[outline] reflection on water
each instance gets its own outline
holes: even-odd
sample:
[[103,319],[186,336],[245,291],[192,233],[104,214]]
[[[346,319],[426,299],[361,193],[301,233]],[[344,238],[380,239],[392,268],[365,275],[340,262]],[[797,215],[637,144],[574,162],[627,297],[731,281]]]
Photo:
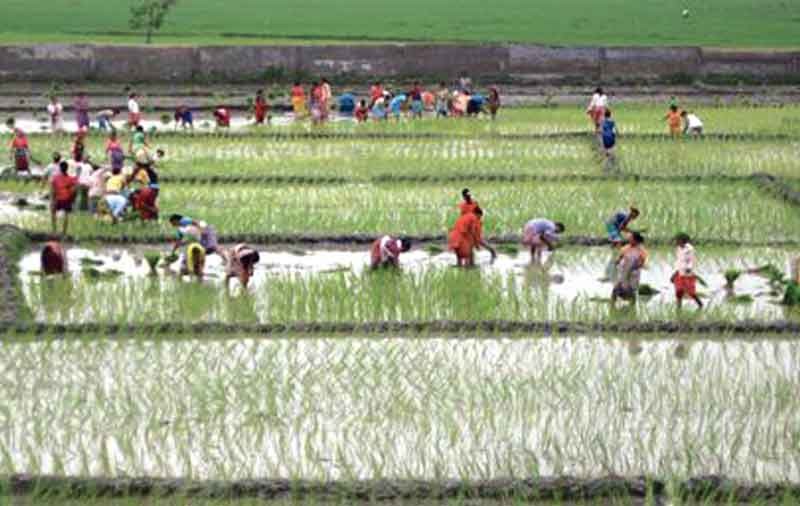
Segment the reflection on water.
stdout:
[[[334,299],[365,296],[358,284],[364,282],[358,276],[369,267],[367,251],[263,251],[245,298],[237,281],[232,281],[232,290],[228,293],[223,289],[224,265],[219,255],[210,255],[206,263],[207,281],[202,285],[179,281],[180,261],[167,268],[158,268],[158,277],[153,277],[141,251],[118,248],[95,251],[71,247],[67,253],[72,282],[78,289],[78,296],[68,308],[58,308],[58,301],[45,300],[63,296],[58,286],[65,281],[42,280],[38,274],[39,252],[28,253],[19,264],[25,293],[39,319],[55,322],[128,319],[126,308],[150,305],[154,317],[191,321],[189,313],[205,320],[269,322],[269,290],[279,281],[296,288],[297,303],[307,303],[307,298],[316,297],[315,304],[326,304]],[[581,313],[607,313],[611,285],[601,280],[606,275],[607,251],[601,248],[567,248],[554,254],[545,267],[531,266],[528,252],[501,256],[492,264],[486,252],[478,253],[479,270],[454,278],[458,289],[448,290],[441,295],[457,303],[481,304],[481,300],[473,300],[492,279],[506,282],[506,289],[527,294],[528,299],[547,310],[537,317],[566,316],[581,320]],[[766,279],[753,275],[741,276],[736,283],[736,294],[753,299],[745,303],[732,303],[725,288],[724,270],[741,269],[769,263],[787,271],[793,252],[781,249],[762,248],[739,252],[734,250],[706,252],[701,258],[698,272],[708,285],[699,289],[709,311],[724,309],[733,318],[783,319],[788,315],[778,302],[780,294],[773,293]],[[632,319],[652,311],[663,311],[662,317],[674,316],[675,299],[670,277],[673,271],[671,251],[654,250],[648,268],[642,272],[642,282],[658,291],[653,297],[641,297],[638,310],[621,304],[615,315],[623,319]],[[420,249],[402,256],[402,272],[407,276],[425,277],[452,268],[455,259],[448,253],[430,255]],[[356,275],[341,282],[350,293],[304,294],[303,284],[308,281],[330,279],[343,273]],[[103,273],[111,273],[104,282],[88,283],[84,279],[89,268],[103,280]],[[413,302],[435,294],[412,294]],[[691,303],[685,305],[684,313],[691,314],[696,311]],[[231,307],[232,316],[221,310],[222,306]],[[384,287],[381,294],[387,296],[392,292]],[[440,297],[436,304],[448,303]],[[231,320],[234,315],[247,318]],[[242,298],[254,299],[245,303]]]
[[792,428],[800,425],[797,366],[800,355],[800,342],[762,341],[638,341],[592,337],[552,339],[364,339],[356,338],[199,341],[81,340],[0,344],[0,394],[4,409],[0,410],[0,474],[16,472],[211,478],[487,478],[499,476],[645,474],[657,476],[719,474],[748,481],[800,480],[800,454]]

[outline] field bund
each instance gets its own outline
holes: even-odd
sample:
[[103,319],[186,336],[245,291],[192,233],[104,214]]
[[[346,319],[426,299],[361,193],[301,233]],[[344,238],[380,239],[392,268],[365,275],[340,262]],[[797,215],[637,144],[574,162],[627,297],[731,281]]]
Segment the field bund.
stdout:
[[790,82],[800,80],[800,53],[763,50],[732,51],[690,47],[556,47],[514,44],[499,45],[391,44],[369,45],[305,45],[158,47],[109,45],[53,45],[0,45],[0,78],[6,81],[36,81],[167,82],[176,83],[199,82],[238,82],[320,75],[357,78],[392,77],[452,77],[464,71],[474,77],[492,77],[533,81],[683,81],[700,79],[729,81]]

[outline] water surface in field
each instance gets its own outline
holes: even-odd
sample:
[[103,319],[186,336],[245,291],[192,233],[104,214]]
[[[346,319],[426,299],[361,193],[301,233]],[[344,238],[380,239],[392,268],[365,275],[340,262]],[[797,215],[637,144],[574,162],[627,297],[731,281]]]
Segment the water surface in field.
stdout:
[[[78,248],[68,248],[69,276],[68,281],[41,279],[39,252],[30,252],[20,262],[20,274],[28,301],[39,319],[58,322],[126,319],[130,304],[138,300],[145,307],[150,297],[154,318],[160,306],[174,304],[163,287],[199,283],[188,276],[180,276],[182,260],[158,268],[155,276],[145,261],[142,247],[91,250]],[[208,255],[203,291],[210,295],[225,293],[252,298],[258,321],[270,322],[268,306],[275,301],[274,285],[279,282],[298,289],[298,301],[312,298],[323,306],[333,298],[346,297],[361,298],[365,278],[360,275],[369,270],[369,254],[365,251],[321,250],[298,249],[293,251],[260,251],[261,260],[246,292],[237,280],[232,280],[229,293],[224,290],[225,267],[220,255]],[[502,281],[507,289],[526,294],[545,311],[538,316],[553,319],[567,308],[585,311],[587,315],[606,311],[612,285],[603,279],[612,254],[610,248],[583,248],[573,247],[557,251],[548,270],[532,266],[529,253],[501,254],[493,264],[488,253],[479,251],[476,270],[463,273],[465,281],[474,282],[476,274],[486,281]],[[770,264],[788,273],[793,252],[783,249],[759,248],[740,251],[715,249],[700,252],[698,273],[707,285],[697,287],[707,309],[723,311],[732,318],[782,319],[789,313],[777,302],[782,294],[772,290],[767,279],[757,275],[742,275],[735,284],[736,303],[725,288],[724,272],[729,269],[745,269]],[[672,251],[657,249],[652,251],[649,266],[642,272],[642,282],[658,292],[640,299],[639,307],[657,312],[675,307],[674,290],[669,278],[674,271]],[[418,249],[401,255],[401,271],[404,276],[422,280],[449,271],[455,273],[455,257],[450,253],[431,253]],[[47,301],[50,282],[73,285],[80,297],[67,316],[51,311],[58,301]],[[315,292],[307,288],[310,282],[340,281],[346,293]],[[228,316],[212,311],[199,319],[226,320]],[[100,274],[101,281],[91,281],[88,269]],[[116,306],[111,302],[123,296],[126,303]],[[99,307],[94,301],[104,300],[108,302]],[[420,282],[420,287],[439,287]],[[439,300],[438,305],[447,306],[447,300]],[[448,312],[438,318],[453,317]],[[687,307],[693,308],[694,302],[686,302]],[[105,279],[103,273],[115,274]],[[569,318],[581,319],[578,313]],[[426,313],[432,319],[438,315]]]
[[715,474],[747,481],[774,482],[800,480],[800,452],[794,427],[800,426],[797,365],[800,360],[800,342],[727,338],[723,341],[640,341],[599,336],[550,339],[401,339],[395,338],[279,339],[269,340],[225,336],[225,340],[170,341],[83,339],[1,343],[0,348],[0,456],[0,472],[84,475],[173,476],[220,479],[253,477],[326,479],[361,478],[489,478],[503,476],[557,475],[595,476],[644,474],[664,477]]

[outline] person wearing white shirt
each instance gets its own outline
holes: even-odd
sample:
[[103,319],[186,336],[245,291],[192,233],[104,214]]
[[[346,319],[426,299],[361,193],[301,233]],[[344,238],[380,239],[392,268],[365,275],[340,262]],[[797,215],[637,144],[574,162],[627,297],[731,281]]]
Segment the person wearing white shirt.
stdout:
[[608,106],[608,98],[602,88],[598,87],[593,94],[586,111],[595,126],[596,133],[600,131],[600,127],[604,119],[606,110]]
[[62,120],[63,106],[56,96],[52,96],[50,102],[47,107],[48,114],[50,119],[51,132],[59,132],[63,131],[63,118]]
[[694,300],[699,308],[703,308],[703,304],[696,292],[696,285],[697,277],[694,272],[696,264],[695,250],[690,241],[690,237],[684,233],[680,233],[675,237],[676,247],[676,258],[675,271],[671,279],[672,283],[674,284],[678,308],[682,307],[682,302],[683,298],[688,297]]
[[681,114],[684,120],[684,134],[687,134],[697,136],[701,136],[703,133],[703,124],[699,117],[693,113],[685,111],[684,110]]
[[140,108],[139,104],[137,100],[138,97],[136,93],[129,94],[128,107],[129,118],[128,123],[131,128],[138,126],[141,120]]

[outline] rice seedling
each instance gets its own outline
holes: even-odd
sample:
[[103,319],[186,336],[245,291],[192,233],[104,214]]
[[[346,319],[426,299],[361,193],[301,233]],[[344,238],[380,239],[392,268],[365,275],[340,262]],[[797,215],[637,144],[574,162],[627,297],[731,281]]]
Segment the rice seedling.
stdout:
[[[90,278],[108,279],[122,271],[126,273],[112,284],[83,282],[80,264],[70,265],[71,277],[45,278],[31,274],[39,268],[36,252],[22,259],[21,276],[25,297],[37,320],[52,323],[104,322],[109,323],[196,322],[287,323],[329,322],[434,321],[447,320],[470,321],[498,320],[519,321],[605,321],[619,318],[608,305],[611,285],[600,280],[605,268],[606,250],[579,248],[560,249],[550,273],[528,267],[528,252],[513,256],[502,255],[494,265],[488,265],[486,256],[480,256],[481,271],[461,271],[449,267],[454,261],[448,254],[432,254],[420,251],[407,254],[402,272],[367,272],[367,252],[307,252],[301,258],[291,253],[264,252],[246,295],[235,284],[229,293],[221,287],[222,261],[212,256],[207,263],[208,282],[200,286],[169,274],[154,278],[148,268],[139,268],[129,256],[108,263],[101,272],[89,266]],[[776,265],[789,265],[793,253],[789,250],[757,249],[745,252],[727,248],[704,248],[697,274],[707,280],[706,308],[701,314],[676,312],[673,286],[668,282],[672,273],[672,251],[653,249],[649,267],[643,272],[639,305],[629,319],[644,321],[690,318],[700,321],[773,320],[798,317],[779,303],[784,291],[777,293],[766,278],[750,275],[741,277],[738,297],[728,287],[725,270],[735,265],[741,272],[766,261]],[[67,312],[58,309],[59,303],[69,308]]]
[[669,479],[716,473],[750,481],[797,481],[797,451],[792,432],[774,429],[798,424],[796,361],[800,350],[794,341],[728,339],[724,342],[698,340],[650,342],[613,336],[579,338],[454,340],[446,339],[256,339],[226,335],[226,340],[151,341],[146,339],[108,340],[96,335],[91,339],[8,343],[0,348],[0,361],[10,373],[0,385],[3,400],[0,471],[78,475],[181,476],[187,478],[235,479],[256,476],[317,479],[488,479],[499,476],[606,475],[647,475]]

